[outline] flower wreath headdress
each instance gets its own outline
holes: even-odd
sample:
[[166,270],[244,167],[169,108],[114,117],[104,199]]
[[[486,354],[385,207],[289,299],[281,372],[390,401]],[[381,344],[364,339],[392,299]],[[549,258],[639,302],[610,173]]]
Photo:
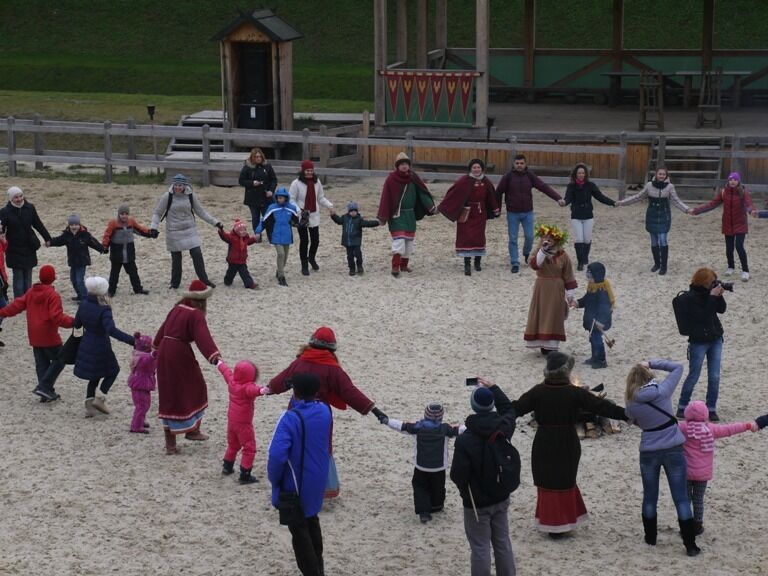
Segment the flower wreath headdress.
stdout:
[[549,235],[554,241],[556,246],[559,247],[563,246],[567,241],[569,236],[567,231],[560,229],[557,225],[549,224],[538,224],[535,229],[535,236],[538,238],[542,238]]

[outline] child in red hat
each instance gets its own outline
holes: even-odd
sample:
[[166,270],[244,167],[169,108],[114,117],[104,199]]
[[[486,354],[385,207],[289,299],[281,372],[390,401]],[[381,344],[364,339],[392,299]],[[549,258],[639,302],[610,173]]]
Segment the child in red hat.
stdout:
[[258,289],[258,284],[252,277],[247,267],[248,247],[258,241],[257,236],[249,236],[244,222],[236,218],[231,232],[225,232],[222,227],[218,229],[219,237],[229,246],[226,260],[228,264],[228,267],[224,277],[224,283],[227,287],[232,285],[235,275],[239,274],[244,283],[245,287],[251,289]]

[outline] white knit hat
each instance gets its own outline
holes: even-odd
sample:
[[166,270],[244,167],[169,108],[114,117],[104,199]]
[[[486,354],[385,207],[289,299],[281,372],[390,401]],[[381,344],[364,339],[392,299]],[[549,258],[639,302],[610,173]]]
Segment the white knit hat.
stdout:
[[85,284],[87,292],[99,296],[103,296],[107,294],[109,286],[108,282],[105,278],[96,276],[97,277],[89,277],[85,279]]
[[9,200],[13,200],[13,198],[19,195],[23,195],[23,192],[21,188],[17,186],[11,186],[7,191],[8,196]]

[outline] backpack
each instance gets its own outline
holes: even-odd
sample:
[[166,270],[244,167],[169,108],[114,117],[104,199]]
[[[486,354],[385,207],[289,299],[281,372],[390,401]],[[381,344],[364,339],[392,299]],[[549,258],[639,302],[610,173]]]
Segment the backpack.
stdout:
[[484,444],[482,460],[481,485],[483,491],[492,496],[507,496],[518,488],[520,481],[521,460],[518,451],[505,437],[502,432],[497,430],[488,439]]
[[[173,201],[174,193],[169,191],[169,196],[167,205],[164,213],[160,220],[162,222],[166,217],[171,206]],[[190,208],[192,212],[193,218],[195,218],[195,215],[193,203],[193,193],[189,193],[188,197],[190,204]]]
[[691,306],[691,294],[687,291],[680,291],[672,300],[672,304],[675,317],[679,332],[682,336],[691,336],[691,323],[690,321],[692,313]]

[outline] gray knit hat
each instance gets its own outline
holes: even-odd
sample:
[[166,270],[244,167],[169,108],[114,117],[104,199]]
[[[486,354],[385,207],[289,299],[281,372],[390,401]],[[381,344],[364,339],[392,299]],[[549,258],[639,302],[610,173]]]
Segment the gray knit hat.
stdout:
[[565,353],[557,351],[553,351],[548,354],[547,359],[546,366],[543,371],[545,379],[561,379],[570,377],[571,371],[574,367],[575,361],[574,357]]
[[80,216],[77,214],[72,214],[68,217],[67,221],[67,225],[80,225],[81,223]]
[[429,420],[438,421],[442,419],[444,415],[444,410],[441,404],[437,403],[430,403],[425,409],[424,414],[424,418]]
[[124,203],[124,204],[119,205],[118,210],[117,209],[118,216],[121,214],[129,214],[130,210],[128,205]]

